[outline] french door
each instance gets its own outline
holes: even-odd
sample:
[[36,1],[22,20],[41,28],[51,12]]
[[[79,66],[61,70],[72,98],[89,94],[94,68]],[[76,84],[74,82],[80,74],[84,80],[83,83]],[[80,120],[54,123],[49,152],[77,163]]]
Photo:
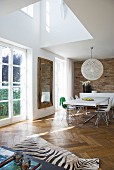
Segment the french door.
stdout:
[[0,126],[1,126],[16,122],[26,119],[26,50],[18,48],[17,47],[6,44],[1,43],[0,46]]

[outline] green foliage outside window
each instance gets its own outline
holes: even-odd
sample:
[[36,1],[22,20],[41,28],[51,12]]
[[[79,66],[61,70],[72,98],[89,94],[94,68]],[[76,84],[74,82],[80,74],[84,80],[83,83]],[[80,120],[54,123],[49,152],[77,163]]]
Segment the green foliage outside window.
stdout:
[[0,89],[0,100],[8,100],[8,89]]
[[13,99],[20,99],[20,88],[14,88],[13,91]]
[[[8,102],[6,101],[7,102],[2,102],[2,100],[8,100],[8,89],[0,89],[0,102],[1,100],[0,105],[0,119],[3,119],[8,117],[9,115]],[[15,116],[20,115],[20,100],[16,101],[14,101],[13,104],[13,115]],[[13,93],[13,99],[20,99],[20,88],[14,88]]]
[[13,115],[15,116],[20,115],[20,101],[14,101],[13,104]]
[[1,102],[0,105],[0,119],[7,118],[8,116],[8,102]]

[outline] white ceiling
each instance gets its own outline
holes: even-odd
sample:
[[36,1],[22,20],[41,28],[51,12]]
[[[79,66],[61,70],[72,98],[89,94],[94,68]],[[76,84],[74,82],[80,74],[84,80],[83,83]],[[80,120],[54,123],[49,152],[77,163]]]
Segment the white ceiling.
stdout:
[[[92,35],[93,39],[63,44],[55,45],[57,46],[46,47],[45,49],[50,51],[63,57],[71,58],[72,59],[81,60],[88,59],[90,56],[90,47],[94,46],[93,53],[93,58],[99,58],[97,59],[104,58],[114,58],[114,0],[64,0],[65,2],[68,6],[78,18],[90,34]],[[16,0],[0,0],[0,16],[6,15],[11,12],[21,9],[23,7],[36,2],[41,1],[39,0],[22,0],[24,1]]]
[[56,46],[46,47],[45,49],[50,51],[63,57],[71,58],[72,59],[81,60],[88,59],[90,56],[91,50],[90,52],[90,47],[94,47],[93,52],[93,58],[99,58],[97,59],[104,58],[114,58],[114,0],[64,0],[65,2],[84,26],[89,32],[92,36],[94,38],[91,40],[87,40],[76,42],[69,43],[65,44],[61,44]]

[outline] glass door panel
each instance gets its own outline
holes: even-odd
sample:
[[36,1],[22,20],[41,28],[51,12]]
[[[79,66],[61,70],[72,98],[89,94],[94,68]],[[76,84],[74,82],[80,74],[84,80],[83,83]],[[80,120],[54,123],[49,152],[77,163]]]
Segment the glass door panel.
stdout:
[[13,90],[13,99],[20,99],[20,95],[21,91],[20,93],[20,87],[14,87]]
[[7,102],[0,102],[0,120],[7,118],[9,118],[9,103]]
[[17,116],[21,114],[20,109],[21,108],[20,103],[20,87],[14,87],[13,90],[13,116]]
[[14,83],[19,82],[20,82],[20,67],[13,66],[13,81]]
[[0,90],[0,100],[8,100],[8,89],[3,89],[5,88],[1,89]]
[[9,106],[9,59],[11,55],[11,49],[4,46],[0,46],[0,120],[3,120],[7,118],[8,120],[8,118],[10,119],[11,115],[10,117]]
[[8,47],[4,45],[5,46],[0,45],[0,127],[3,123],[3,125],[18,121],[23,120],[26,118],[26,51],[21,49],[15,48],[12,46]]
[[20,100],[15,100],[17,101],[13,101],[13,116],[17,116],[21,114],[20,109],[21,108],[20,104]]
[[25,92],[23,94],[23,91],[25,91],[26,78],[26,69],[25,64],[26,66],[25,59],[25,54],[22,50],[14,49],[13,52],[13,116],[15,117],[20,115],[21,117],[23,113],[22,112],[22,108],[26,107],[25,106],[24,104],[25,102]]

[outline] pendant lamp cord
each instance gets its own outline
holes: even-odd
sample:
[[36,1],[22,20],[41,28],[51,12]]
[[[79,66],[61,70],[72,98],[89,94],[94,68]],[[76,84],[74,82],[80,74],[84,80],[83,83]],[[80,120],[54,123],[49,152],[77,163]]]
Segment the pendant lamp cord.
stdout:
[[92,58],[92,53],[93,47],[89,47],[91,48],[91,60]]

